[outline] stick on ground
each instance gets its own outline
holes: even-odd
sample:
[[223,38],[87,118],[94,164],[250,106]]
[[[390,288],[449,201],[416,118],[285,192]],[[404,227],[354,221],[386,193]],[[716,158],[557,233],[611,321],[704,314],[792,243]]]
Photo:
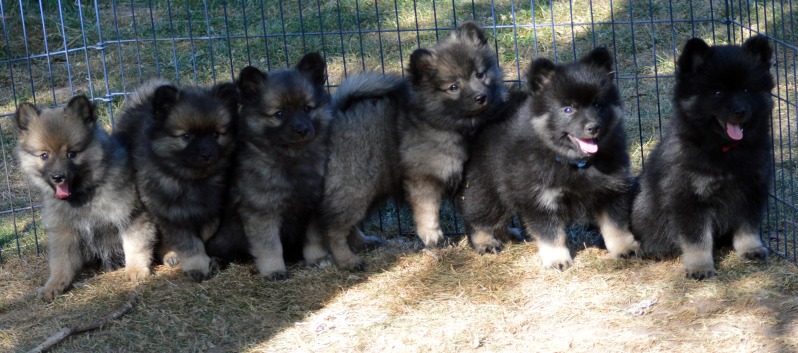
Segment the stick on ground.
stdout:
[[138,297],[137,292],[133,292],[128,300],[115,310],[99,320],[80,325],[64,328],[49,337],[42,343],[36,347],[28,351],[28,353],[38,353],[46,351],[50,349],[65,339],[72,335],[84,332],[98,329],[107,324],[111,321],[119,318],[131,310],[136,304]]

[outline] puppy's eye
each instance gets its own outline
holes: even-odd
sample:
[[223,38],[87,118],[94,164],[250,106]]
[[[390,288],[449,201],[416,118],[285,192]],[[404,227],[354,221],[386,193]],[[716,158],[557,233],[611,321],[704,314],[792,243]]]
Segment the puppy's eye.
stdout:
[[563,107],[563,112],[567,114],[569,114],[573,113],[573,108],[571,107],[565,107],[564,109]]
[[597,109],[601,109],[602,107],[601,103],[597,102],[594,102],[593,105],[594,108]]
[[284,117],[284,112],[280,110],[276,111],[273,115],[278,118],[280,118]]
[[721,97],[725,94],[721,91],[715,91],[714,94],[715,97]]
[[456,83],[449,86],[448,90],[452,92],[457,92],[459,89],[459,87]]
[[49,154],[45,152],[46,153],[41,153],[39,156],[41,160],[47,160],[49,158]]
[[313,107],[309,105],[305,105],[304,107],[304,111],[307,112],[309,112],[313,110]]
[[189,133],[185,133],[181,135],[180,134],[180,138],[184,141],[189,141],[191,139],[191,135]]
[[68,157],[66,158],[72,159],[76,157],[77,153],[78,152],[72,151],[68,151],[66,156]]
[[481,79],[485,77],[485,73],[484,72],[480,72],[476,73],[476,79]]
[[212,134],[213,137],[215,138],[219,138],[220,135],[222,135],[218,132],[214,131]]

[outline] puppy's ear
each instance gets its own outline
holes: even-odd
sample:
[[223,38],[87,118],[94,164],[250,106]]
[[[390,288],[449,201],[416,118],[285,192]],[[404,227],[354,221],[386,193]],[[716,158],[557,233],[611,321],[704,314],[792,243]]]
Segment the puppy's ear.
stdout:
[[423,81],[425,77],[428,77],[434,75],[434,62],[435,58],[432,52],[427,49],[422,48],[420,49],[416,49],[411,55],[409,65],[409,73],[411,77],[413,85],[417,85]]
[[487,44],[487,38],[485,33],[483,29],[473,21],[469,21],[460,25],[453,33],[454,36],[458,38],[462,41],[474,47],[479,47],[483,46]]
[[597,47],[591,51],[580,60],[580,62],[593,66],[598,67],[604,70],[609,73],[613,71],[613,60],[611,55],[607,48],[603,47]]
[[769,69],[772,65],[772,58],[773,52],[767,38],[763,35],[757,35],[748,39],[743,43],[742,48],[747,54],[756,59],[757,62],[765,66]]
[[323,57],[318,52],[313,52],[305,55],[296,66],[296,69],[307,76],[315,85],[320,87],[323,86],[326,81],[326,75],[325,73],[326,63]]
[[543,90],[551,81],[554,76],[556,69],[556,64],[550,60],[545,58],[537,59],[529,65],[526,75],[527,83],[532,93],[536,94]]
[[692,38],[686,43],[682,53],[677,62],[677,69],[679,73],[686,74],[695,73],[702,67],[710,51],[709,45],[700,38]]
[[27,131],[29,125],[33,120],[38,118],[40,111],[36,106],[28,102],[20,103],[14,116],[16,126],[19,132],[23,132]]
[[252,66],[248,66],[240,71],[238,80],[236,82],[237,87],[238,87],[241,100],[251,100],[256,98],[260,93],[261,88],[267,80],[267,76],[257,68]]
[[153,118],[157,121],[162,121],[166,119],[170,111],[178,101],[180,93],[176,87],[169,85],[162,85],[157,88],[153,94],[153,99],[152,103],[153,107]]
[[78,119],[86,125],[92,124],[96,122],[96,117],[93,106],[89,100],[84,95],[80,95],[72,98],[66,106],[65,111],[69,117],[73,117]]
[[240,99],[240,95],[239,90],[236,84],[231,82],[221,83],[216,85],[211,88],[211,94],[221,100],[227,107],[233,111],[237,111],[238,105]]

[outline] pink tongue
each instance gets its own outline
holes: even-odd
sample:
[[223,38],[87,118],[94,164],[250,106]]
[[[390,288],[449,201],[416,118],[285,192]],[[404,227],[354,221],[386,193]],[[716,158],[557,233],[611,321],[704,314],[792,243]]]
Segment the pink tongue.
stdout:
[[727,134],[731,139],[736,140],[741,140],[743,137],[743,131],[739,124],[734,124],[726,122],[726,130]]
[[591,140],[587,140],[576,138],[576,140],[582,152],[589,154],[595,154],[598,150],[598,146]]
[[60,184],[56,185],[56,197],[60,199],[66,199],[70,197],[70,195],[69,188],[67,184],[63,183],[64,184]]

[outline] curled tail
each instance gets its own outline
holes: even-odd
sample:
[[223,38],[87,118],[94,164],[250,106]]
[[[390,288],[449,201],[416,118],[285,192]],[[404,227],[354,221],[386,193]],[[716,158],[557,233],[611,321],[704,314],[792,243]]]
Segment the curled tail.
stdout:
[[375,99],[392,99],[409,103],[410,97],[410,87],[406,80],[399,76],[393,75],[385,75],[377,73],[365,72],[344,80],[332,97],[337,111],[344,111],[348,109],[359,101]]

